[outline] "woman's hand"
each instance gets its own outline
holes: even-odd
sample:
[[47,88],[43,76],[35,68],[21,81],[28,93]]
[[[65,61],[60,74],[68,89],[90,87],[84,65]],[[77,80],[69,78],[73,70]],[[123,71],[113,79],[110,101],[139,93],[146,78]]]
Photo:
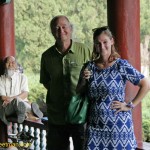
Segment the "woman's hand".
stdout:
[[82,75],[77,85],[76,92],[78,93],[82,93],[86,91],[87,85],[88,82],[87,82],[92,74],[92,72],[87,69],[89,68],[85,68],[85,69],[82,73]]
[[117,109],[117,110],[115,114],[119,113],[121,111],[127,111],[131,110],[131,108],[127,106],[128,105],[124,102],[117,101],[113,101],[111,105],[111,109]]
[[92,74],[91,71],[87,70],[89,69],[87,67],[83,72],[83,78],[88,80]]

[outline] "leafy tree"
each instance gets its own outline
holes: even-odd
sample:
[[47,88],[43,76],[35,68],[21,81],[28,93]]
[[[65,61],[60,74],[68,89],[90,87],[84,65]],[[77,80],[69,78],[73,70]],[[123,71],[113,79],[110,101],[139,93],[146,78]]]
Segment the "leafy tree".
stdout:
[[41,54],[49,47],[55,42],[51,34],[49,27],[49,23],[52,18],[57,15],[66,15],[71,21],[73,23],[74,29],[73,39],[81,42],[88,43],[92,43],[92,33],[91,29],[104,25],[106,25],[107,20],[106,9],[106,1],[100,0],[74,0],[76,1],[68,0],[63,0],[63,2],[60,0],[53,0],[49,1],[45,0],[34,0],[26,1],[14,0],[15,12],[15,18],[16,40],[17,58],[19,62],[23,65],[25,72],[28,75],[29,81],[30,92],[29,99],[34,100],[40,97],[42,97],[45,92],[44,88],[39,83],[39,76],[40,64]]
[[52,1],[41,0],[35,1],[37,0],[25,1],[15,0],[15,11],[16,33],[16,41],[17,55],[20,62],[23,62],[23,65],[26,71],[29,72],[39,73],[40,59],[42,52],[46,50],[48,47],[54,43],[54,40],[50,33],[49,25],[49,21],[56,15],[62,14],[68,16],[72,22],[75,28],[75,33],[73,38],[79,41],[83,42],[88,43],[92,41],[91,36],[92,32],[91,29],[99,26],[106,25],[106,18],[107,20],[106,11],[106,1],[100,0],[96,0],[92,1],[88,0],[78,0],[74,1],[70,0],[63,0],[63,4],[61,0],[50,0]]
[[150,6],[150,0],[140,0],[140,16],[141,30],[141,41],[143,41],[145,37],[145,36],[150,35],[150,27],[149,29],[150,25],[150,8],[149,10]]

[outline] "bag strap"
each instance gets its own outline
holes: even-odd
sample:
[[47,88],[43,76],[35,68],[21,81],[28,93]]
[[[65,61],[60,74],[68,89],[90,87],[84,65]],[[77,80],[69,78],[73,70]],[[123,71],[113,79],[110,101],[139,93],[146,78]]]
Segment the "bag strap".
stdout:
[[90,61],[88,61],[84,63],[83,66],[84,70],[87,66],[90,66],[88,65],[92,62]]
[[[88,67],[91,62],[92,61],[88,61],[84,63],[82,68],[83,70]],[[87,89],[88,83],[86,83],[86,87],[84,92],[79,94],[82,95],[80,96],[85,97],[87,94]]]

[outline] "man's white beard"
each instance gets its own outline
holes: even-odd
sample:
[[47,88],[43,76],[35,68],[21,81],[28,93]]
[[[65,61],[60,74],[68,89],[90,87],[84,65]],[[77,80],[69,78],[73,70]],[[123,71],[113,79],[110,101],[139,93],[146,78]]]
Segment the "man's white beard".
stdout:
[[9,77],[13,76],[13,75],[15,71],[14,69],[7,69],[6,71],[6,75]]

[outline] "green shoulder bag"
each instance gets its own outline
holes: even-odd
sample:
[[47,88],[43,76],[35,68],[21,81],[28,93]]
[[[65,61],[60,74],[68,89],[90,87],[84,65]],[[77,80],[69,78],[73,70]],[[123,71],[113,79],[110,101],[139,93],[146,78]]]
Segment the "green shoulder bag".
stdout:
[[71,100],[67,111],[66,120],[68,123],[75,124],[81,124],[86,122],[88,107],[89,103],[88,98],[87,96],[82,96],[79,94],[74,96],[73,96]]

